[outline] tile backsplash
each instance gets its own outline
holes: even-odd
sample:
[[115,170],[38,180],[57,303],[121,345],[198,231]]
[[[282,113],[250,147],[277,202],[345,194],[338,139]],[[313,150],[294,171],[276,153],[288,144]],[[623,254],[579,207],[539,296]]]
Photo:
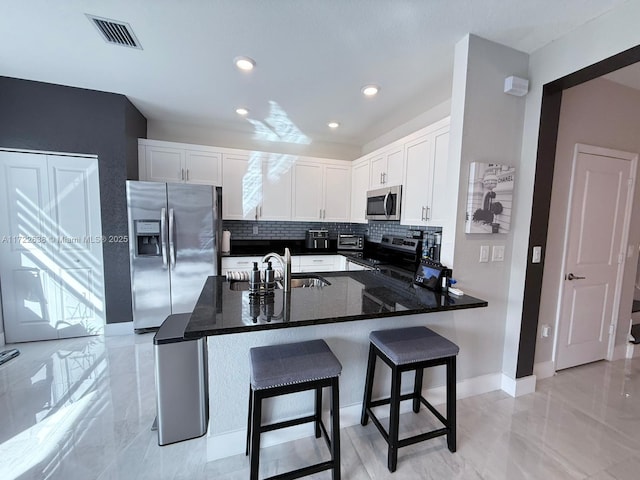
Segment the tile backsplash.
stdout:
[[250,221],[224,220],[223,228],[230,231],[232,240],[237,239],[247,240],[256,239],[304,239],[306,231],[310,229],[325,229],[329,231],[330,238],[336,238],[339,233],[350,233],[363,234],[370,241],[379,243],[384,234],[390,235],[405,236],[409,229],[433,232],[442,232],[441,227],[411,227],[404,225],[400,225],[399,221],[371,221],[367,224],[331,222],[326,223],[322,222],[264,221]]

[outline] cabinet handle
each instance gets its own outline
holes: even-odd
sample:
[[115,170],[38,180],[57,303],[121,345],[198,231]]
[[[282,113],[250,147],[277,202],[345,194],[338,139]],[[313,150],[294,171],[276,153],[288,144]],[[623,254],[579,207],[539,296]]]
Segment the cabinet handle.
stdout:
[[322,209],[320,209],[319,212],[319,218],[322,219]]
[[251,262],[247,261],[238,261],[237,264],[239,265],[243,265],[248,264]]
[[421,221],[425,221],[425,208],[426,207],[422,206],[421,217]]
[[189,181],[189,169],[186,169],[186,181]]
[[259,209],[259,217],[262,217],[262,207],[260,204]]
[[386,182],[386,173],[384,172],[383,171],[382,176],[383,182],[381,183],[385,184]]
[[380,176],[380,182],[382,185],[383,181],[383,175],[381,171]]
[[430,209],[427,205],[425,208],[426,213],[425,218],[426,221],[430,220],[429,219],[429,211]]
[[323,209],[323,219],[326,219],[326,211],[327,210]]
[[258,220],[258,207],[256,207],[255,210],[255,220]]
[[184,177],[184,169],[181,169],[181,179],[183,182],[185,178]]

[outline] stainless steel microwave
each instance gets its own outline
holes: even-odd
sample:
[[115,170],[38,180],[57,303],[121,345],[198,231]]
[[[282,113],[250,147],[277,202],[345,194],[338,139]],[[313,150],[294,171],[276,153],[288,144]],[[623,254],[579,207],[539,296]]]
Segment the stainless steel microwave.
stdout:
[[372,220],[400,220],[401,208],[401,185],[367,191],[366,214],[366,218]]

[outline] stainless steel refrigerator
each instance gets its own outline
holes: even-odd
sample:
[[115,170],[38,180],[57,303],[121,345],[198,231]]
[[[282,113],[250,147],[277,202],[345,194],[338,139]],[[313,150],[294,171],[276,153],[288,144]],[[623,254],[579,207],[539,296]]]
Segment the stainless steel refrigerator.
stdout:
[[128,212],[130,263],[134,328],[138,332],[159,327],[168,315],[192,312],[207,276],[220,274],[220,243],[222,234],[221,203],[221,187],[153,182],[127,181],[126,185]]

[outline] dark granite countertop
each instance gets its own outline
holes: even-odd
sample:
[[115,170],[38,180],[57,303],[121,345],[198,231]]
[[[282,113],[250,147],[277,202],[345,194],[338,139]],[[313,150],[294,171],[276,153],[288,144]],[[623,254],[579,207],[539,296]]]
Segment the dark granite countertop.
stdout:
[[[257,301],[252,301],[248,291],[234,291],[230,286],[234,283],[223,276],[212,276],[207,279],[184,333],[185,340],[204,336],[228,334],[278,328],[285,328],[416,314],[483,307],[488,306],[486,301],[469,296],[441,295],[421,287],[392,279],[378,271],[355,271],[351,272],[331,272],[319,274],[331,285],[309,288],[293,288],[289,295],[276,288],[272,297],[259,297]],[[294,274],[292,278],[310,276],[314,274]]]

